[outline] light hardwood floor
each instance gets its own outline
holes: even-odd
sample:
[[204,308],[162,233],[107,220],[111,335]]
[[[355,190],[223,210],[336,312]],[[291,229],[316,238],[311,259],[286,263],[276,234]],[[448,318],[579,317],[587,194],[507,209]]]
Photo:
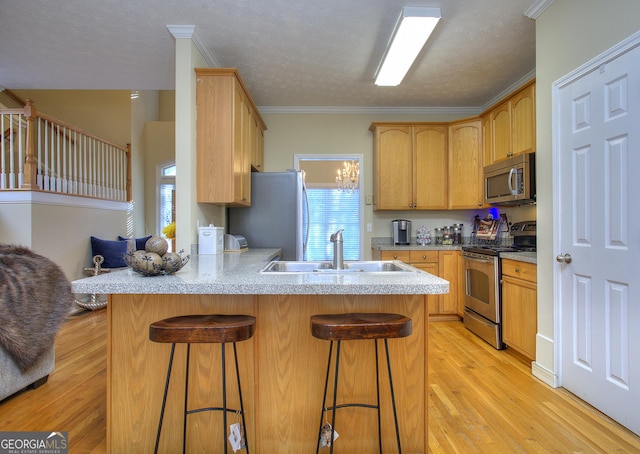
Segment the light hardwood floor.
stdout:
[[[464,328],[460,322],[431,322],[429,338],[429,453],[627,453],[640,452],[640,438],[563,389],[552,389],[531,376],[530,365],[515,355],[493,349]],[[68,431],[71,454],[106,453],[105,431],[106,341],[106,309],[71,317],[63,326],[56,340],[56,369],[45,385],[37,389],[24,391],[0,403],[0,431]]]

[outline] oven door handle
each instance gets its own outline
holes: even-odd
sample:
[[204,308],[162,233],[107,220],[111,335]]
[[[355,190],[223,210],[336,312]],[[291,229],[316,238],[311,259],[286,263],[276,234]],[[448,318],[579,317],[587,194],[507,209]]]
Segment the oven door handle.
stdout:
[[494,261],[495,256],[476,254],[470,255],[472,254],[463,253],[462,257],[467,260],[484,263],[490,263]]

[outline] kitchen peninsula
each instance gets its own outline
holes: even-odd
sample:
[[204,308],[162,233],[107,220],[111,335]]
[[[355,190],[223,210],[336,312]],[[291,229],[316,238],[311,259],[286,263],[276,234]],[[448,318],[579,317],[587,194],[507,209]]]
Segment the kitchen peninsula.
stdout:
[[[258,272],[280,251],[276,249],[258,249],[245,252],[193,257],[181,271],[169,276],[145,277],[128,269],[73,281],[73,292],[108,294],[107,389],[107,444],[109,452],[151,452],[155,438],[170,346],[150,342],[148,338],[149,323],[171,316],[204,313],[247,314],[257,317],[256,334],[249,340],[237,344],[247,423],[246,431],[252,453],[290,453],[313,452],[316,442],[329,343],[311,337],[309,317],[318,313],[371,312],[397,312],[412,318],[413,332],[410,337],[388,341],[394,370],[394,383],[403,448],[406,452],[427,453],[427,314],[424,295],[446,293],[450,289],[447,281],[418,270],[411,272],[326,274],[322,273],[262,274]],[[340,399],[375,402],[375,368],[373,342],[353,341],[342,345]],[[220,400],[219,345],[192,345],[189,406],[209,406]],[[337,413],[336,431],[341,435],[336,442],[336,452],[368,452],[377,450],[376,411],[351,408]],[[184,346],[178,346],[163,428],[160,452],[176,452],[182,441],[182,415],[184,375]],[[189,415],[187,444],[189,452],[207,452],[221,443],[220,415],[217,411]],[[388,392],[382,392],[382,436],[386,451],[395,449],[394,427]],[[227,381],[229,405],[238,409],[234,377],[231,372]],[[387,385],[386,372],[381,368],[382,391]],[[231,414],[229,423],[236,422]]]

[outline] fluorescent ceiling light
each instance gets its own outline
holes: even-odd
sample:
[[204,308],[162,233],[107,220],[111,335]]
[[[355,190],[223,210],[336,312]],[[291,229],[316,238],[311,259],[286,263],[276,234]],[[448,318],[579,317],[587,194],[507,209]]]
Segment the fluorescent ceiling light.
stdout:
[[404,7],[382,61],[378,69],[375,84],[379,86],[395,86],[399,85],[437,24],[441,17],[440,8],[422,7]]

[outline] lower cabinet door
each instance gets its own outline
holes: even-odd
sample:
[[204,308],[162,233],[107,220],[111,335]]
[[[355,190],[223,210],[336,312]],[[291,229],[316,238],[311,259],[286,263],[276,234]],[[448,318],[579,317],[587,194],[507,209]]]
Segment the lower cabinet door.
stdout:
[[536,348],[537,320],[537,287],[536,283],[502,275],[502,319],[503,341],[508,348],[512,348],[531,360],[535,360]]

